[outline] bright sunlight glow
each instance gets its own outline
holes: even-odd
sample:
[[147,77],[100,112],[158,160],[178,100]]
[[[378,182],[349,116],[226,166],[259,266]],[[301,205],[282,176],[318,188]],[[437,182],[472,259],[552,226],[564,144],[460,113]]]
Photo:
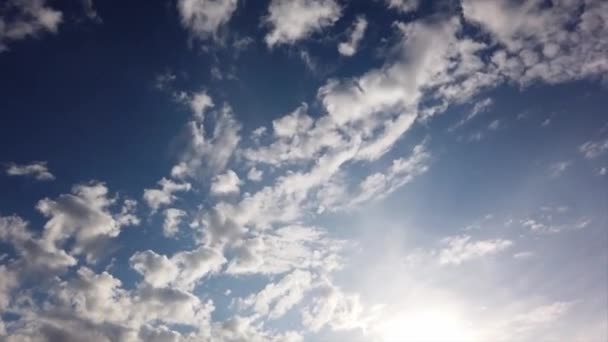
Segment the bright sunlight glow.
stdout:
[[474,335],[469,323],[460,319],[457,315],[441,310],[434,310],[417,313],[407,314],[400,314],[377,326],[377,332],[382,342],[434,342],[457,341],[475,341]]

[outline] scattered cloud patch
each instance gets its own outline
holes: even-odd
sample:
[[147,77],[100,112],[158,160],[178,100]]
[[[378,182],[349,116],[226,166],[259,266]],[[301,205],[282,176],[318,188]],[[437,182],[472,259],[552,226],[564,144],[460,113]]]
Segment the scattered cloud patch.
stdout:
[[332,25],[340,18],[342,10],[339,4],[334,0],[272,0],[269,6],[267,15],[263,19],[266,25],[270,26],[270,32],[266,35],[265,40],[269,47],[282,44],[292,44],[300,40],[305,39],[317,32],[327,27]]
[[471,236],[467,235],[462,235],[460,236],[454,236],[446,238],[442,241],[445,246],[439,253],[439,260],[440,264],[448,265],[452,264],[457,265],[469,260],[483,257],[487,255],[493,255],[501,252],[507,249],[514,244],[511,240],[498,239],[473,241]]
[[579,147],[579,151],[583,154],[585,158],[589,159],[593,159],[598,157],[605,153],[608,149],[608,139],[597,141],[588,141],[583,144]]
[[172,204],[177,198],[173,193],[180,192],[190,191],[192,187],[190,183],[185,182],[179,183],[167,178],[162,178],[158,183],[161,189],[145,189],[143,195],[143,199],[151,210],[155,212],[161,207]]
[[181,224],[182,220],[187,214],[184,210],[173,208],[169,208],[164,211],[163,233],[165,237],[174,237],[179,230],[179,225]]
[[21,165],[13,163],[9,163],[6,168],[6,174],[10,176],[20,176],[31,177],[37,180],[44,181],[54,180],[55,176],[48,170],[47,162],[31,162],[33,163],[25,164]]
[[57,33],[59,25],[63,22],[63,13],[48,6],[45,0],[36,0],[32,1],[26,0],[10,0],[0,7],[0,53],[8,49],[8,44],[12,42],[22,40],[29,37],[36,38],[40,36],[44,33]]
[[237,7],[237,0],[178,0],[177,7],[179,13],[182,26],[190,31],[196,37],[200,39],[216,38],[219,30],[228,23]]
[[239,188],[242,183],[237,174],[233,170],[229,170],[225,173],[216,176],[213,181],[210,189],[211,193],[215,195],[239,194]]
[[356,18],[356,19],[351,30],[350,35],[347,41],[341,42],[338,46],[338,50],[341,55],[349,57],[354,55],[357,51],[360,43],[364,36],[368,24],[366,19],[363,15]]

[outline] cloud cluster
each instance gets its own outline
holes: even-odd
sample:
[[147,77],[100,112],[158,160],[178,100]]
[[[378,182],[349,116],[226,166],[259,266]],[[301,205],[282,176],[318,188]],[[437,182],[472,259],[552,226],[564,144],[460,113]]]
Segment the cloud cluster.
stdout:
[[37,37],[45,32],[56,33],[60,24],[63,19],[63,13],[46,5],[46,0],[8,0],[0,9],[0,53],[8,49],[7,43],[20,40],[30,37]]

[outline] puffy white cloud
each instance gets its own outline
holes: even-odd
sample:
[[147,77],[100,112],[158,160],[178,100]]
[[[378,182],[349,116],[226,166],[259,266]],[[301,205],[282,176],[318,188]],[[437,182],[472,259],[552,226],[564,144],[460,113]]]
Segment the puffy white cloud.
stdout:
[[323,117],[314,121],[307,113],[308,106],[303,104],[290,113],[280,118],[273,121],[273,135],[277,138],[271,144],[254,148],[247,148],[243,150],[243,156],[252,162],[265,163],[277,166],[284,164],[308,161],[318,156],[324,148],[338,149],[343,147],[345,143],[343,135],[339,132],[338,127],[327,117]]
[[276,274],[288,272],[294,269],[312,269],[330,271],[341,267],[341,261],[338,254],[342,247],[343,243],[328,237],[319,229],[301,226],[288,226],[277,229],[273,232],[262,232],[255,236],[242,239],[235,243],[233,247],[235,254],[234,258],[229,262],[226,272],[230,274]]
[[23,176],[32,177],[38,180],[45,181],[50,180],[54,180],[55,176],[49,171],[47,166],[47,162],[33,162],[28,164],[20,165],[13,163],[9,163],[6,169],[6,174],[12,176]]
[[357,328],[364,327],[365,322],[363,308],[360,298],[357,294],[347,294],[337,287],[329,283],[321,287],[318,294],[312,299],[312,304],[302,311],[302,323],[309,329],[314,332],[318,331],[322,328],[327,325],[333,330],[351,330]]
[[108,198],[108,188],[102,183],[93,183],[74,185],[71,194],[62,194],[57,199],[53,200],[47,198],[39,201],[36,208],[49,219],[44,226],[42,240],[45,246],[49,250],[60,247],[73,237],[74,242],[70,252],[76,255],[85,255],[88,262],[93,262],[103,255],[107,242],[119,235],[122,227],[139,224],[139,220],[133,213],[136,203],[133,199],[124,201],[120,212],[114,214],[109,210],[118,201],[114,198]]
[[583,144],[579,147],[579,151],[583,154],[585,158],[589,159],[593,159],[598,157],[607,151],[608,151],[608,139],[598,141],[588,141]]
[[37,37],[45,32],[56,33],[64,15],[59,11],[52,8],[47,5],[45,0],[7,0],[0,9],[0,52],[8,49],[7,44],[13,41],[21,40],[30,37]]
[[481,240],[475,241],[471,240],[471,236],[465,235],[461,235],[459,236],[454,236],[443,239],[442,243],[446,246],[439,251],[439,260],[440,264],[451,264],[458,265],[466,261],[488,255],[492,255],[503,251],[510,247],[513,243],[513,241],[501,239]]
[[253,167],[248,171],[247,175],[247,179],[251,181],[258,182],[262,180],[263,175],[263,171],[258,169],[254,167]]
[[198,38],[203,39],[216,36],[219,29],[229,21],[237,7],[237,0],[178,0],[177,7],[180,17],[182,25]]
[[4,217],[0,216],[0,241],[4,241],[9,243],[14,247],[19,259],[11,264],[12,275],[17,274],[21,276],[29,276],[33,277],[51,275],[64,272],[67,268],[76,264],[78,261],[63,250],[52,244],[47,243],[42,237],[33,235],[27,228],[28,223],[17,216],[12,216]]
[[266,35],[265,40],[269,47],[281,44],[292,44],[299,40],[304,39],[316,32],[331,25],[341,17],[341,8],[335,0],[272,0],[269,6],[267,15],[264,19],[265,23],[270,26],[270,32]]
[[202,92],[192,94],[187,100],[187,104],[188,104],[193,114],[197,119],[202,120],[206,110],[212,108],[214,104],[211,97],[204,91],[200,91]]
[[180,209],[173,208],[169,208],[164,211],[163,234],[167,237],[171,237],[175,235],[179,230],[179,226],[183,219],[187,214],[186,212]]
[[307,115],[307,111],[308,107],[307,104],[302,104],[302,106],[298,107],[295,111],[272,122],[273,132],[276,137],[290,138],[303,133],[311,129],[315,121],[311,117]]
[[169,284],[170,282],[175,280],[179,272],[177,265],[164,255],[160,255],[152,251],[149,250],[135,253],[130,259],[131,267],[137,272],[143,276],[145,282],[155,287],[163,287]]
[[350,35],[347,41],[341,42],[338,46],[338,50],[341,55],[346,56],[353,56],[357,51],[360,43],[364,35],[367,28],[368,23],[364,16],[360,16],[356,18],[356,19],[351,30]]
[[242,183],[237,174],[232,170],[228,170],[226,173],[215,176],[212,183],[210,188],[210,192],[215,195],[239,194],[239,188]]
[[[0,313],[4,312],[4,310],[8,307],[12,297],[11,294],[12,290],[18,287],[19,284],[18,275],[16,271],[8,269],[5,265],[0,265]],[[0,229],[4,231],[3,223],[0,223]],[[2,336],[2,332],[0,330],[0,336]],[[0,218],[1,221],[5,218]]]
[[169,205],[173,203],[177,198],[173,193],[178,192],[191,191],[191,184],[186,182],[178,183],[170,179],[163,178],[157,183],[162,189],[145,189],[143,195],[143,199],[152,210],[154,213],[163,206]]
[[204,247],[200,247],[194,250],[178,252],[169,258],[149,250],[135,253],[130,259],[131,267],[137,272],[143,276],[144,282],[154,287],[171,287],[186,291],[190,291],[195,287],[199,280],[208,275],[219,271],[226,260],[222,254],[214,249]]

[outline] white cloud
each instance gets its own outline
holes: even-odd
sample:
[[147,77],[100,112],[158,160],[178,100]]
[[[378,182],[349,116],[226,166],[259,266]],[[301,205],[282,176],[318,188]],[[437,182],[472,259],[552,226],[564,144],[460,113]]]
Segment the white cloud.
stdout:
[[307,115],[308,105],[303,104],[295,110],[295,111],[272,122],[273,132],[276,137],[283,138],[290,138],[308,131],[312,128],[314,121],[311,117]]
[[258,169],[254,167],[253,167],[248,171],[247,175],[247,179],[251,181],[258,182],[262,180],[263,175],[263,171]]
[[[549,8],[536,1],[517,3],[510,2],[475,0],[466,0],[462,3],[464,18],[477,24],[492,34],[499,47],[492,58],[502,74],[522,84],[528,84],[536,80],[540,80],[551,83],[556,83],[601,75],[608,70],[608,60],[604,57],[608,51],[608,44],[603,38],[608,31],[608,27],[602,23],[608,21],[607,6],[605,2],[592,0],[588,1],[578,0],[557,2]],[[542,50],[542,55],[536,52]],[[580,12],[575,11],[582,7]]]
[[420,4],[420,0],[386,0],[384,1],[388,4],[389,8],[394,8],[399,10],[403,12],[407,12],[416,10]]
[[0,240],[11,244],[15,249],[19,258],[11,267],[15,267],[13,274],[33,276],[39,275],[46,276],[64,272],[70,266],[76,265],[77,260],[62,249],[52,244],[47,243],[41,236],[35,235],[27,228],[28,223],[17,216],[12,216],[4,217],[0,216]]
[[313,299],[312,304],[302,311],[302,323],[309,329],[314,332],[318,331],[326,325],[335,331],[344,330],[351,330],[357,328],[364,327],[363,307],[357,294],[347,294],[337,287],[331,284],[326,284],[320,288],[319,293]]
[[305,39],[314,33],[332,25],[341,15],[341,8],[335,0],[272,0],[269,6],[267,16],[263,18],[265,23],[270,26],[270,32],[266,35],[265,40],[268,46],[272,47],[281,44],[292,44],[299,40]]
[[308,272],[300,270],[296,270],[283,277],[280,281],[266,285],[261,291],[238,301],[239,305],[245,308],[252,308],[259,315],[267,316],[271,319],[277,319],[281,317],[288,311],[302,300],[306,292],[312,288],[312,275]]
[[13,163],[9,163],[6,169],[6,174],[12,176],[21,176],[32,177],[38,180],[43,181],[54,180],[55,176],[49,171],[47,166],[47,162],[33,162],[28,164],[20,165]]
[[320,229],[300,226],[288,226],[277,229],[273,232],[262,232],[255,236],[243,239],[234,244],[233,249],[235,256],[229,263],[226,272],[230,274],[279,274],[295,269],[312,269],[330,271],[338,268],[342,265],[338,254],[342,246],[341,242],[328,238]]
[[63,13],[48,6],[45,0],[7,0],[0,9],[0,53],[8,49],[7,44],[13,41],[17,41],[30,37],[37,37],[46,32],[56,33],[63,18]]
[[239,194],[239,188],[242,183],[237,174],[232,170],[228,170],[226,173],[215,176],[211,185],[210,190],[211,193],[218,196],[232,194]]
[[445,246],[439,253],[439,260],[440,264],[448,265],[451,264],[458,265],[466,261],[488,255],[496,254],[505,250],[511,246],[513,242],[509,240],[498,239],[473,241],[469,235],[461,235],[459,236],[454,236],[443,239],[442,242]]
[[72,236],[74,240],[71,253],[77,255],[85,255],[88,262],[95,262],[105,251],[107,241],[119,235],[122,227],[140,224],[138,219],[133,213],[137,202],[130,200],[124,200],[120,213],[110,213],[110,209],[118,201],[114,198],[108,198],[108,188],[102,183],[90,183],[73,186],[71,194],[63,194],[54,200],[46,198],[39,201],[36,207],[43,215],[49,218],[44,227],[42,239],[47,249],[58,248],[67,242]]
[[177,7],[180,17],[182,25],[189,30],[192,34],[201,39],[206,39],[210,37],[216,37],[219,30],[229,21],[237,7],[237,0],[178,0]]
[[180,209],[173,208],[169,208],[164,211],[163,233],[165,237],[170,237],[174,236],[179,230],[179,225],[181,224],[182,220],[186,215],[186,212]]
[[143,276],[144,282],[156,288],[162,288],[167,287],[176,288],[185,291],[192,291],[198,282],[204,277],[210,274],[218,272],[226,261],[222,254],[216,250],[204,247],[200,247],[194,250],[178,252],[171,257],[160,255],[150,250],[135,253],[130,259],[131,266],[135,271]]
[[202,92],[192,94],[187,100],[187,102],[194,115],[197,119],[202,120],[207,109],[213,108],[214,104],[211,98],[205,91],[200,91]]
[[356,18],[347,41],[341,42],[338,46],[338,50],[341,55],[346,56],[353,56],[357,51],[360,43],[365,33],[368,23],[364,16],[360,16]]
[[488,129],[493,130],[497,130],[500,126],[500,121],[499,119],[495,119],[497,120],[493,120],[488,126]]
[[349,196],[347,204],[348,207],[356,207],[370,201],[384,198],[411,181],[416,177],[424,173],[428,170],[428,164],[430,161],[430,155],[423,143],[415,146],[410,156],[406,158],[394,159],[391,165],[385,172],[378,172],[370,175],[363,179],[355,193]]
[[143,199],[152,210],[154,213],[163,206],[169,205],[173,203],[177,198],[173,193],[178,192],[191,191],[191,184],[186,182],[182,183],[178,183],[170,179],[162,178],[158,183],[162,189],[145,189],[143,195]]
[[607,151],[608,151],[608,139],[600,141],[588,141],[583,144],[579,147],[579,151],[583,154],[585,158],[589,159],[593,159],[598,157]]

